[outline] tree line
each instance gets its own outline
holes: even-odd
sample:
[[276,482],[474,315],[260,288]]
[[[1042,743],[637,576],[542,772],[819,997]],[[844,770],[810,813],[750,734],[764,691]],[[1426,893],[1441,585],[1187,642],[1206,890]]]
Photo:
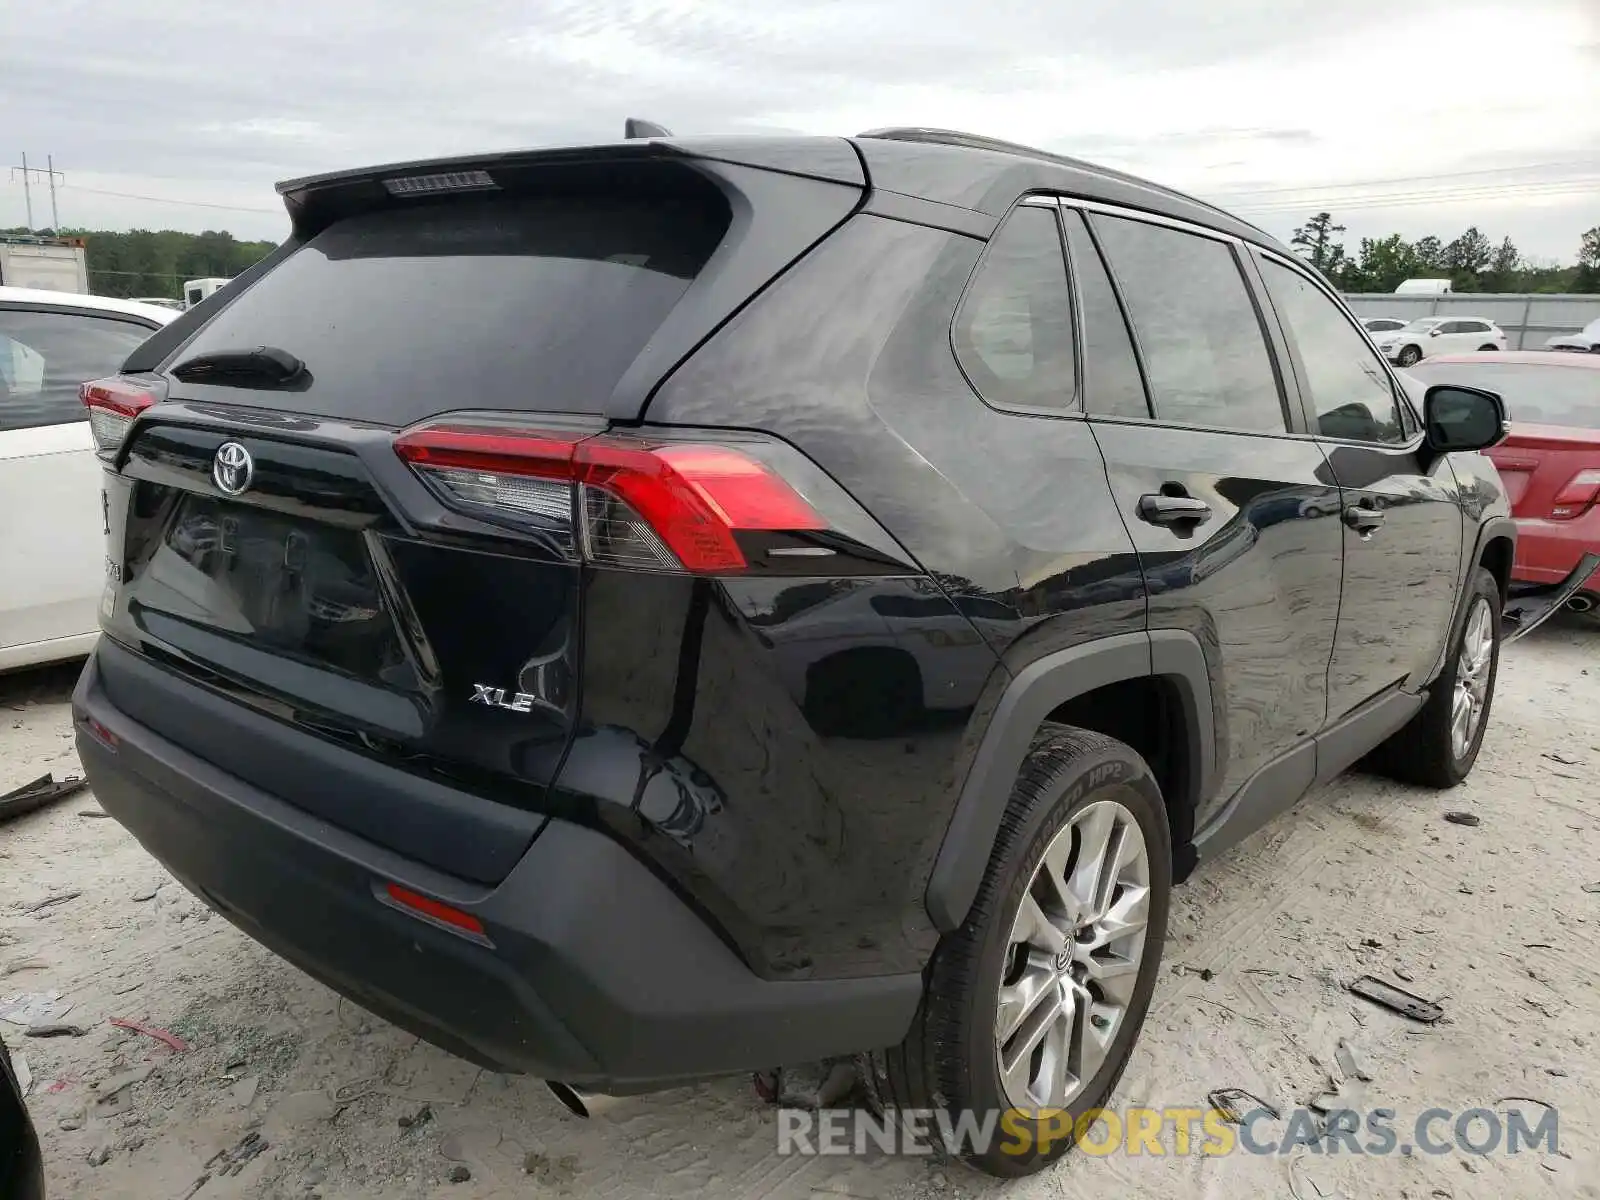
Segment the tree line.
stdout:
[[[121,232],[63,228],[58,235],[85,238],[90,291],[95,294],[118,297],[161,297],[179,299],[184,280],[211,277],[232,278],[275,249],[271,241],[240,241],[227,231],[208,231],[198,234],[167,230],[135,230]],[[20,235],[28,231],[19,228],[0,231]],[[53,236],[57,231],[44,230],[42,236]]]
[[1391,293],[1405,280],[1419,278],[1449,278],[1454,292],[1600,294],[1600,225],[1581,234],[1577,263],[1569,266],[1539,263],[1526,258],[1507,236],[1497,246],[1474,225],[1448,243],[1435,235],[1409,242],[1397,234],[1382,238],[1362,238],[1354,256],[1337,237],[1347,230],[1327,212],[1320,212],[1294,231],[1291,243],[1299,253],[1340,289],[1350,293]]

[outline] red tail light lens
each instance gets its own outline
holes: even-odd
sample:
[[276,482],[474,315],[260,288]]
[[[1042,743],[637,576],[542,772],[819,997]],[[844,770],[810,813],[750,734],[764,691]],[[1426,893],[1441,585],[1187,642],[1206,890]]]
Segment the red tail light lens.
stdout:
[[113,376],[84,383],[80,387],[80,399],[87,409],[91,432],[99,452],[103,455],[113,453],[120,448],[133,422],[140,413],[165,399],[165,384],[160,378],[141,376]]
[[615,434],[589,436],[449,424],[419,428],[396,439],[396,452],[458,504],[508,515],[533,515],[556,525],[565,519],[585,559],[616,565],[711,574],[739,573],[749,566],[736,536],[743,532],[814,532],[830,529],[830,522],[759,454],[755,440],[741,444],[667,440]]
[[471,914],[392,882],[386,882],[380,897],[383,901],[437,925],[485,944],[491,945],[482,922]]
[[1551,517],[1555,519],[1572,519],[1583,514],[1600,499],[1600,468],[1589,468],[1580,471],[1559,491],[1552,502]]

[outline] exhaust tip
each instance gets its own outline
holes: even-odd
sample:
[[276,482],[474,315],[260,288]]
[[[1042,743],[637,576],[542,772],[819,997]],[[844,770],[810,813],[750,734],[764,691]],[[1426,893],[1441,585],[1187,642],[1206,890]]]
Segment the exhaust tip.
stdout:
[[1597,602],[1595,597],[1584,592],[1569,598],[1566,606],[1568,610],[1577,613],[1587,613],[1595,609]]
[[583,1096],[569,1085],[556,1081],[546,1081],[546,1085],[558,1101],[569,1111],[578,1117],[588,1119],[591,1115]]

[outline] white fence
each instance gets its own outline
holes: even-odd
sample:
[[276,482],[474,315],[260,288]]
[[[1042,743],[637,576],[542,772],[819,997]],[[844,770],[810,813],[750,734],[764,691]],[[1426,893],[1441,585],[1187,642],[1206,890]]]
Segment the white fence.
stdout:
[[1508,349],[1540,349],[1555,334],[1576,332],[1600,316],[1600,295],[1508,294],[1454,294],[1434,296],[1402,296],[1386,293],[1345,294],[1350,307],[1360,317],[1391,317],[1407,320],[1433,315],[1480,318],[1496,322],[1508,335]]

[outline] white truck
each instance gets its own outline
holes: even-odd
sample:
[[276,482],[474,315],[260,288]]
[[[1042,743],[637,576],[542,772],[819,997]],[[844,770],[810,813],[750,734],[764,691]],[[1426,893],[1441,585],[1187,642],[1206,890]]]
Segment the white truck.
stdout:
[[1395,295],[1442,295],[1453,294],[1452,281],[1448,279],[1426,278],[1404,280],[1395,290]]
[[186,281],[183,286],[185,309],[193,307],[230,282],[230,278],[209,277]]
[[89,293],[84,239],[9,235],[0,235],[0,286],[85,295]]

